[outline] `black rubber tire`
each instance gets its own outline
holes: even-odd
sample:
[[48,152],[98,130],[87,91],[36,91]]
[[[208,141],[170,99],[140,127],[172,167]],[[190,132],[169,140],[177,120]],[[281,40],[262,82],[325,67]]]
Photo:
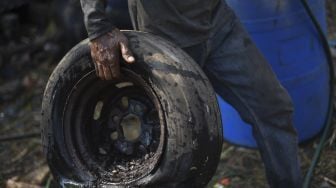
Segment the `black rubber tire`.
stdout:
[[156,167],[145,176],[132,181],[111,184],[108,179],[102,179],[98,173],[93,180],[86,176],[84,170],[77,166],[71,155],[76,155],[74,151],[67,151],[63,135],[65,126],[71,126],[64,124],[64,111],[68,97],[78,81],[85,78],[87,74],[94,74],[88,44],[88,40],[84,40],[72,49],[62,60],[51,75],[43,97],[41,123],[43,147],[47,160],[55,179],[61,186],[74,185],[93,187],[99,187],[107,185],[117,187],[190,187],[194,188],[205,187],[215,172],[219,159],[222,143],[222,127],[220,114],[215,93],[208,79],[196,63],[183,51],[175,45],[157,36],[146,33],[131,31],[123,31],[129,39],[131,48],[135,55],[136,63],[131,65],[121,64],[123,72],[132,71],[143,79],[150,87],[157,99],[162,110],[164,132],[164,144],[162,154]]

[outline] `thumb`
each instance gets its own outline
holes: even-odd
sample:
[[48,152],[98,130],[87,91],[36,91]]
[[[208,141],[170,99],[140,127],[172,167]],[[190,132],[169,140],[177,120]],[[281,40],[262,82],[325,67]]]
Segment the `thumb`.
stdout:
[[130,64],[135,62],[135,59],[127,44],[126,44],[123,42],[120,43],[121,49],[121,53],[124,60],[128,63],[130,63]]

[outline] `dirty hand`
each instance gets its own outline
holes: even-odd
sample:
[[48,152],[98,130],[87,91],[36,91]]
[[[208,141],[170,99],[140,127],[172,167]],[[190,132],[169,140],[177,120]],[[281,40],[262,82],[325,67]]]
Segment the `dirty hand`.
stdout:
[[110,80],[118,78],[120,75],[120,68],[119,59],[121,54],[126,63],[134,63],[135,60],[133,55],[128,46],[128,40],[124,34],[118,29],[113,29],[113,30],[95,39],[91,40],[90,44],[91,54],[94,63],[97,76],[103,80]]

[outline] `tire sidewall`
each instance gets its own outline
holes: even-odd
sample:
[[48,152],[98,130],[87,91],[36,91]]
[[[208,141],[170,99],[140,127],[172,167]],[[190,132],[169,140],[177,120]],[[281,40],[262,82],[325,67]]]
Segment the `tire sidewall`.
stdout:
[[[215,171],[219,158],[222,141],[222,134],[220,116],[215,94],[208,80],[197,64],[178,47],[158,37],[147,33],[133,32],[129,31],[125,33],[128,37],[137,62],[132,65],[120,64],[124,69],[128,69],[140,75],[153,90],[159,100],[164,114],[166,134],[162,157],[158,166],[148,175],[125,186],[148,186],[169,185],[173,187],[187,183],[193,187],[200,187],[205,186]],[[44,94],[42,108],[42,130],[43,148],[52,171],[57,181],[66,178],[73,181],[80,182],[86,185],[90,185],[87,180],[82,178],[87,176],[79,169],[73,170],[71,157],[65,146],[63,131],[62,115],[67,97],[77,82],[87,74],[94,70],[87,39],[76,46],[64,57],[51,76]]]

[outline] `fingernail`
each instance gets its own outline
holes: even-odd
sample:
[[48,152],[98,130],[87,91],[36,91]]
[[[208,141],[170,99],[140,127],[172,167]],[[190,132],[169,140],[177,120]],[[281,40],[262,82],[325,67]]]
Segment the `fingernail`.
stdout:
[[133,56],[131,56],[127,58],[128,61],[133,62],[135,60]]

